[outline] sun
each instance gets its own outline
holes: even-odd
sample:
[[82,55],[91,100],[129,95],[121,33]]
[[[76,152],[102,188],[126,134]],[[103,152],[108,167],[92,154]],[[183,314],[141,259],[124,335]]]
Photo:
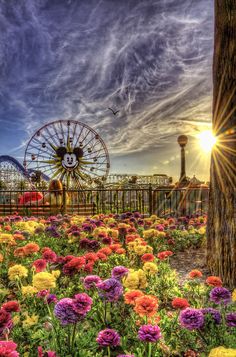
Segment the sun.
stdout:
[[207,130],[202,132],[198,135],[198,137],[200,146],[203,152],[208,153],[210,153],[212,149],[215,145],[217,141],[217,139],[214,135],[211,130]]

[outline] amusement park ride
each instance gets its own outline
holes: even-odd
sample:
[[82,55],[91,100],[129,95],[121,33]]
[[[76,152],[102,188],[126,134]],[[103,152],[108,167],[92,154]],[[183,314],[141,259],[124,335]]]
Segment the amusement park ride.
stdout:
[[47,124],[36,131],[29,141],[26,147],[23,164],[22,166],[15,158],[6,155],[0,156],[0,190],[6,188],[10,190],[22,187],[25,188],[36,186],[55,178],[59,179],[64,183],[67,188],[76,188],[80,189],[94,187],[112,187],[143,186],[151,183],[156,186],[166,186],[171,183],[170,178],[166,175],[130,175],[126,174],[122,175],[116,174],[109,175],[110,163],[108,151],[104,142],[98,133],[86,124],[73,120],[58,120]]

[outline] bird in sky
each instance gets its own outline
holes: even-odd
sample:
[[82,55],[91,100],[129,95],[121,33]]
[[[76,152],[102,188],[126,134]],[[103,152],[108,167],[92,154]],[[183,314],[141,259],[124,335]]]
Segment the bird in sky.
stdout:
[[120,110],[115,111],[111,108],[107,108],[112,111],[113,115],[116,115],[119,111]]

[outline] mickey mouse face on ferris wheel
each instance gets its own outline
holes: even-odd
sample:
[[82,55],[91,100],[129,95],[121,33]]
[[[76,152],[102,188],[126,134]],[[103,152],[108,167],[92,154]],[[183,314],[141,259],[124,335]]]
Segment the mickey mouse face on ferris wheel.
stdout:
[[83,151],[81,148],[77,147],[74,148],[73,151],[68,152],[66,148],[64,147],[59,147],[56,151],[56,155],[61,159],[61,163],[63,167],[67,170],[71,171],[75,169],[79,164],[79,158],[80,160],[83,156]]

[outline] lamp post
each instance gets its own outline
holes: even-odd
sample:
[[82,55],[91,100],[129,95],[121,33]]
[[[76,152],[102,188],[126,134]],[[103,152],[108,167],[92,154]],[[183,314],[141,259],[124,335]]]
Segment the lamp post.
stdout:
[[179,182],[182,183],[186,183],[186,173],[185,156],[185,146],[186,146],[188,141],[188,137],[185,135],[180,135],[177,140],[179,145],[180,145],[181,149],[181,170]]

